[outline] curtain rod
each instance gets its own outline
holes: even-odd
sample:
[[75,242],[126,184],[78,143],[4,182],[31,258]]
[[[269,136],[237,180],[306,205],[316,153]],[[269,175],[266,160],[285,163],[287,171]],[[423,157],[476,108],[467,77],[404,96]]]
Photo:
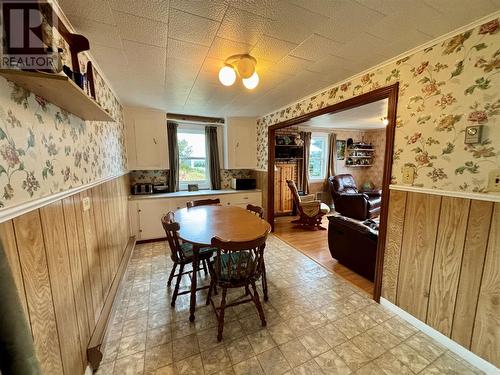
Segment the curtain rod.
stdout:
[[166,118],[167,116],[167,120],[171,120],[183,122],[210,124],[219,124],[221,125],[225,123],[225,120],[222,118],[210,117],[191,115],[177,114],[171,113],[167,113]]

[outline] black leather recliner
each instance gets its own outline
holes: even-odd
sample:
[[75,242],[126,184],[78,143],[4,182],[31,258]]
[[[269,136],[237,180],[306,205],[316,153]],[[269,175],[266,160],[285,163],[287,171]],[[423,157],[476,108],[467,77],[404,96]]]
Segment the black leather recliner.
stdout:
[[336,211],[342,215],[359,220],[371,219],[380,216],[381,198],[381,191],[377,190],[361,192],[358,191],[356,183],[352,175],[348,174],[339,174],[328,178],[330,190]]

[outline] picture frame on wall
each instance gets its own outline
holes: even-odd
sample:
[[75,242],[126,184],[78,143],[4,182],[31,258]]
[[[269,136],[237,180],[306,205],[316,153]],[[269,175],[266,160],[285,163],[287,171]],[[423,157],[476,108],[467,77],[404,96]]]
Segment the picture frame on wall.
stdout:
[[346,141],[344,140],[336,140],[336,159],[339,160],[344,160],[345,158]]

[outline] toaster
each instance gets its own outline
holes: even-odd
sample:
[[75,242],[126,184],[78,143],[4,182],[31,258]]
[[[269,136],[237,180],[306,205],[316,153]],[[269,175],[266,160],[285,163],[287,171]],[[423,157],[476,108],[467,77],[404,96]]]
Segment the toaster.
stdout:
[[153,194],[153,184],[149,183],[141,183],[137,184],[134,184],[132,188],[132,194],[134,195]]

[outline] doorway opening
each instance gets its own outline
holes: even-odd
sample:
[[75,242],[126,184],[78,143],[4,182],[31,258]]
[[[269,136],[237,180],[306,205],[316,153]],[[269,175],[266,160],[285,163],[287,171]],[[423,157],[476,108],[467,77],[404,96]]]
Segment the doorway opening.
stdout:
[[[398,88],[397,83],[271,126],[268,132],[268,219],[277,235],[320,263],[335,262],[329,252],[341,263],[333,271],[372,295],[378,303],[381,294],[383,261],[387,228],[388,202],[393,154]],[[315,213],[315,226],[300,207],[309,207],[301,201],[311,199],[322,202]],[[367,259],[368,264],[363,265],[363,254],[353,253],[352,249],[361,248],[371,247],[371,260]],[[295,220],[302,228],[294,231],[289,214],[300,214]],[[371,270],[372,285],[370,281],[363,283],[363,276],[367,276],[366,269]],[[328,231],[318,230],[318,226],[329,227]],[[291,180],[295,182],[295,191],[292,183],[282,183]],[[324,216],[329,204],[331,212]]]

